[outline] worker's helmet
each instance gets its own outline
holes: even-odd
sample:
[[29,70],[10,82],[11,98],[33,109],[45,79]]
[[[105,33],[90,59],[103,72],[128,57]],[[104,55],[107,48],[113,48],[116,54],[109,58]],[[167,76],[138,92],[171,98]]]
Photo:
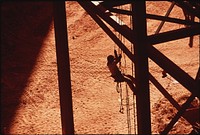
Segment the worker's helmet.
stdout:
[[107,58],[108,63],[112,63],[114,60],[114,56],[113,55],[109,55]]

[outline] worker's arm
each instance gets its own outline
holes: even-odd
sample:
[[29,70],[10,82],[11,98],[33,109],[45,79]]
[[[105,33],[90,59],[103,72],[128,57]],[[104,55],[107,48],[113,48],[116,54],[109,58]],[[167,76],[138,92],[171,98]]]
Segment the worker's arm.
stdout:
[[116,50],[114,50],[115,60],[115,64],[116,64],[120,61],[122,57],[120,53],[118,57],[118,55]]

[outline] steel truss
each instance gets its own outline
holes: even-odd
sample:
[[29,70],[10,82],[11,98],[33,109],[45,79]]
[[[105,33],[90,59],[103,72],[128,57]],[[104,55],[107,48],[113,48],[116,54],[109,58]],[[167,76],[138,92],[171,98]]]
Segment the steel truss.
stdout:
[[[148,80],[150,80],[156,87],[170,102],[178,111],[178,112],[162,132],[163,134],[167,134],[172,128],[175,123],[182,116],[191,124],[193,124],[188,117],[183,115],[183,114],[195,97],[200,97],[198,91],[200,88],[200,69],[199,69],[195,80],[183,70],[153,46],[157,44],[188,37],[192,40],[192,36],[200,34],[200,23],[190,19],[185,20],[168,17],[174,5],[176,5],[183,9],[183,11],[194,17],[200,18],[200,3],[193,1],[182,1],[174,0],[171,5],[165,16],[161,16],[152,14],[146,14],[146,6],[144,1],[111,1],[113,2],[105,1],[77,1],[95,21],[106,33],[119,47],[126,54],[129,59],[135,63],[135,67],[136,87],[139,92],[136,98],[137,110],[138,134],[151,134],[150,106],[149,93],[149,85]],[[54,2],[54,20],[56,44],[56,50],[58,66],[58,76],[60,96],[61,112],[62,130],[63,134],[74,134],[73,112],[72,107],[72,99],[71,88],[70,71],[69,56],[67,36],[65,1],[60,2]],[[180,106],[148,70],[148,58],[152,59],[154,62],[162,68],[188,90],[191,92],[191,95],[185,103],[181,106]],[[146,24],[146,19],[153,19],[162,21],[155,34],[147,35]],[[134,29],[130,29],[126,24],[117,22],[118,18],[112,14],[112,12],[122,14],[124,14],[132,16]],[[129,50],[109,28],[107,25],[111,26],[134,45],[134,54]],[[165,22],[168,22],[187,25],[188,27],[170,31],[159,33],[162,27]],[[132,4],[133,9],[130,11],[114,8],[117,6],[124,5],[127,4]]]
[[[137,103],[138,129],[138,134],[150,134],[151,132],[150,110],[149,107],[150,102],[149,99],[149,85],[145,79],[145,77],[149,79],[158,89],[170,102],[178,111],[178,112],[175,116],[162,132],[163,134],[167,134],[171,130],[173,126],[178,120],[181,116],[185,118],[190,124],[193,124],[187,116],[183,116],[183,114],[189,106],[195,97],[199,97],[198,91],[200,87],[198,81],[200,78],[198,73],[195,80],[194,79],[167,57],[153,46],[157,44],[179,39],[187,37],[192,37],[196,35],[200,34],[200,23],[193,20],[185,20],[174,18],[168,16],[174,5],[176,5],[180,7],[189,14],[199,18],[200,8],[200,3],[194,3],[178,1],[172,1],[172,4],[169,9],[165,16],[161,16],[150,14],[146,14],[146,6],[144,2],[138,1],[133,2],[127,1],[108,2],[104,1],[77,1],[87,12],[95,21],[106,33],[122,50],[129,58],[129,59],[135,63],[136,76],[136,87],[139,92],[137,96],[136,105]],[[156,79],[148,71],[148,67],[147,58],[151,59],[158,65],[162,68],[175,79],[183,86],[192,93],[186,102],[181,106],[180,106]],[[163,21],[160,25],[155,34],[147,36],[146,25],[146,19],[151,19]],[[108,27],[107,23],[128,40],[134,45],[135,51],[133,55],[127,47],[122,43]],[[183,28],[178,29],[160,33],[159,32],[164,22],[168,22],[180,24],[189,25],[189,27]],[[112,12],[121,14],[130,15],[133,17],[133,27],[136,29],[130,29],[127,25],[122,22],[120,24],[118,18],[112,14]],[[131,11],[119,9],[115,8],[115,6],[125,5],[123,4],[131,4],[135,7]]]

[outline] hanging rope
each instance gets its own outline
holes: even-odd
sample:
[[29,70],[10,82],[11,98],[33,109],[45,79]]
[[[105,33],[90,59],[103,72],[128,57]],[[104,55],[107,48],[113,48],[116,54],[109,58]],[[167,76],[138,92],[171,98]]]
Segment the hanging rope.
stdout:
[[[125,89],[122,89],[122,82],[117,82],[116,87],[116,91],[119,93],[120,97],[120,107],[119,111],[120,113],[124,113],[124,107],[123,100],[123,96],[126,98],[126,104],[125,102],[126,108],[127,122],[128,130],[128,134],[131,134],[132,129],[132,125],[131,121],[132,121],[131,109],[130,107],[132,106],[133,108],[132,110],[133,112],[134,126],[133,126],[135,134],[136,134],[136,116],[135,103],[134,94],[132,93],[133,98],[130,100],[130,99],[129,88],[127,83],[125,81]],[[116,46],[114,46],[114,50],[118,50],[117,51],[118,54],[122,55],[123,60],[119,62],[119,69],[123,75],[127,73],[127,64],[125,52],[124,54],[121,49],[118,46],[118,49],[116,49]],[[123,44],[125,44],[125,39],[122,35],[122,34],[118,32],[114,33],[119,36],[118,37]],[[133,77],[133,73],[134,67],[133,62],[131,60],[131,73]],[[119,24],[122,25],[122,22],[120,20],[122,20],[122,17],[120,13],[118,17],[119,18]],[[132,29],[132,18],[130,15],[130,26]],[[133,45],[131,42],[131,51],[133,54]],[[119,6],[120,9],[122,9],[122,6]],[[125,90],[124,93],[125,91],[124,95],[123,94],[123,90]],[[130,105],[130,101],[133,103],[131,104],[133,105]],[[130,10],[132,10],[132,7],[130,7]]]
[[[131,134],[131,122],[130,109],[129,98],[128,85],[125,81],[125,85],[126,89],[125,88],[126,96],[125,94],[126,98],[126,107],[127,121],[128,130],[128,134]],[[127,67],[126,69],[127,66],[126,57],[125,53],[123,53],[121,52],[123,51],[119,52],[123,54],[121,55],[123,55],[122,59],[123,57],[123,70],[121,67],[122,73],[125,73],[126,75],[127,71]],[[121,40],[123,44],[127,44],[125,43],[125,39],[120,33],[120,40]],[[120,15],[120,20],[122,20],[121,16]],[[120,8],[122,8],[121,6]]]
[[122,90],[121,83],[120,84],[120,108],[119,112],[122,113],[124,113],[123,100]]
[[128,130],[128,134],[131,134],[131,122],[130,109],[129,100],[129,96],[127,84],[126,85],[126,104],[127,116],[127,120]]
[[[124,113],[123,110],[124,112],[123,103],[123,97],[122,90],[122,86],[121,82],[117,82],[116,87],[117,92],[120,94],[120,107],[119,111],[120,113]],[[118,50],[117,50],[115,46],[117,45],[114,45],[114,50],[116,50],[117,52],[117,54],[121,54],[122,52],[122,51],[118,46]],[[116,32],[116,34],[121,41],[122,41],[122,35],[118,32]],[[122,70],[121,65],[121,60],[119,63],[119,70],[121,71]],[[118,23],[121,24],[120,19],[121,21],[121,15],[117,16],[119,17]],[[122,6],[118,7],[121,8],[121,7]]]

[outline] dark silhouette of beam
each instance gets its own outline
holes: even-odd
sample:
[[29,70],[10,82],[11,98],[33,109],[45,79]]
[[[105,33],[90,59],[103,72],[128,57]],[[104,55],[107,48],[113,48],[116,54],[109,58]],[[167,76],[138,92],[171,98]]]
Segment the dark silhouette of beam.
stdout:
[[[143,85],[149,90],[147,85],[149,85],[148,79],[149,81],[148,74],[148,67],[144,68],[146,69],[142,68],[138,73],[137,71],[137,77],[138,75],[144,77],[145,77],[146,81],[146,85],[145,86],[143,82],[144,78],[141,78],[141,77],[138,79],[139,85],[137,89],[140,90],[140,98],[138,98],[136,99],[140,101],[136,102],[141,104],[137,104],[140,110],[138,113],[140,121],[139,124],[140,126],[138,131],[140,132],[138,133],[145,133],[149,134],[151,133],[151,129],[150,114],[150,109],[149,92],[143,91]],[[133,62],[135,62],[135,58],[134,56],[126,47],[113,33],[103,22],[93,11],[89,6],[85,5],[85,3],[79,2],[80,4],[96,22],[96,23],[100,25],[101,27],[108,35],[122,50]],[[145,67],[143,64],[139,63],[138,62],[139,66],[137,66],[137,69],[141,67]],[[147,53],[144,54],[146,54],[145,59],[146,60],[144,64],[147,64]],[[145,100],[144,97],[147,93],[147,100],[145,103],[144,100]],[[142,52],[143,53],[138,55],[142,55],[143,58],[141,59],[144,59],[143,51],[141,49]],[[139,74],[146,73],[145,76]],[[148,109],[147,102],[149,103],[149,107]],[[143,106],[143,105],[144,103],[145,105],[145,110]],[[139,60],[141,56],[137,57],[139,58],[138,61],[141,61]],[[147,69],[147,72],[145,72],[143,71]],[[139,45],[140,47],[140,43],[138,40]],[[139,24],[141,23],[139,22],[138,22]],[[144,37],[141,35],[140,35],[140,36]],[[138,50],[140,48],[139,46]],[[149,122],[149,123],[146,122],[150,121]],[[146,118],[147,117],[149,118]]]
[[136,98],[137,112],[137,116],[138,134],[151,134],[151,130],[150,101],[149,82],[148,60],[148,46],[147,37],[146,18],[146,8],[145,1],[135,1],[134,4],[134,8],[131,10],[134,12],[133,19],[133,26],[134,30],[132,36],[134,36],[135,40],[134,45],[135,67],[136,88],[137,94]]
[[[161,36],[161,41],[164,36],[168,37],[171,33],[173,35],[180,34],[179,36],[175,36],[175,38],[173,39],[168,39],[164,41],[161,42],[165,42],[185,37],[195,34],[199,34],[199,24],[195,25],[194,25],[189,28],[185,28],[171,31],[159,34],[159,36],[152,35],[147,38],[147,36],[145,35],[141,36],[141,29],[136,29],[139,28],[145,28],[145,27],[139,27],[134,26],[135,29],[131,31],[129,27],[125,25],[121,25],[115,20],[111,18],[112,14],[108,12],[104,12],[107,10],[103,8],[105,7],[99,7],[99,4],[96,8],[92,3],[80,2],[79,3],[90,15],[100,26],[109,36],[122,50],[132,61],[136,63],[136,58],[124,45],[113,33],[104,23],[101,19],[105,21],[117,31],[119,32],[131,42],[135,44],[140,41],[143,44],[142,47],[145,47],[139,51],[137,50],[134,54],[139,52],[142,54],[140,58],[145,57],[149,55],[152,60],[153,60],[160,66],[164,69],[168,69],[168,73],[177,80],[185,87],[190,91],[191,91],[193,95],[198,97],[199,99],[198,90],[198,83],[191,77],[175,64],[165,56],[152,46],[150,46],[151,42],[146,42],[150,39],[155,41],[155,36],[158,40]],[[169,100],[174,106],[177,110],[181,110],[181,107],[179,105],[169,94],[157,81],[149,72],[149,78],[165,97],[169,99]],[[143,126],[138,127],[139,134],[140,133],[148,132],[148,130],[149,126],[143,127],[144,122],[142,125],[143,120],[140,120],[140,124]],[[191,23],[191,26],[192,24],[194,22],[189,22],[181,20],[177,20],[184,23]],[[142,16],[139,12],[134,11],[139,14],[138,18]],[[190,122],[191,124],[190,119],[189,121],[187,117],[183,117]],[[148,52],[143,49],[147,47]],[[146,66],[139,66],[137,67],[143,68]],[[136,15],[132,13],[129,15],[131,15],[135,16]],[[136,79],[136,85],[138,84],[137,80],[137,76]],[[142,22],[137,24],[141,26]],[[142,118],[141,116],[137,116],[139,117],[138,119]],[[147,15],[144,15],[146,20]],[[140,35],[141,39],[137,37]],[[148,114],[147,116],[143,115],[148,118]],[[149,122],[147,121],[147,126]],[[134,23],[135,25],[138,23]],[[137,101],[138,103],[141,101]],[[182,115],[178,115],[181,116],[183,115],[179,112]],[[140,51],[143,50],[143,52]],[[133,9],[136,10],[138,9]],[[186,32],[187,34],[184,33]],[[142,40],[145,39],[147,40]],[[161,58],[156,58],[159,57]],[[140,113],[142,112],[141,110]],[[150,111],[149,114],[150,116]]]
[[174,125],[178,120],[184,113],[186,110],[190,105],[193,100],[194,100],[195,96],[193,93],[182,106],[175,116],[174,116],[170,122],[161,133],[161,134],[165,134],[163,135],[168,134],[168,132],[172,129]]
[[200,34],[200,24],[196,25],[193,25],[189,27],[185,28],[183,28],[175,30],[165,32],[157,34],[155,34],[148,36],[148,39],[151,45],[162,43],[170,41],[179,39],[184,38],[191,36],[197,35]]
[[[168,10],[165,15],[165,17],[168,17],[173,8],[175,4],[175,2],[172,2]],[[155,34],[158,34],[163,26],[165,22],[166,21],[162,21],[156,31]]]
[[[162,25],[163,27],[163,25],[165,21],[168,22],[187,25],[191,25],[200,24],[197,22],[192,21],[188,20],[183,20],[181,19],[173,18],[166,16],[167,14],[165,16],[156,15],[150,14],[146,14],[146,18],[150,19],[159,20],[163,22],[159,25],[159,29],[156,31],[161,31],[159,30]],[[117,13],[119,14],[130,15],[135,14],[130,11],[121,9],[113,8],[112,8],[108,10],[111,12]],[[154,33],[158,33],[160,32],[156,32]]]
[[[182,109],[181,108],[181,106],[177,103],[176,99],[175,101],[174,99],[165,89],[151,74],[149,74],[149,78],[150,80],[159,91],[163,94],[165,98],[167,98],[170,103],[178,110]],[[191,118],[186,115],[182,115],[182,117],[186,120],[192,125],[194,124],[191,120]]]
[[97,17],[97,13],[96,15],[91,8],[85,4],[85,2],[78,1],[79,3],[87,12],[95,21],[104,31],[118,46],[129,58],[130,59],[134,62],[135,60],[134,61],[134,56],[129,50],[119,39],[107,26],[99,17],[98,15]]
[[[150,59],[151,58],[154,61],[166,71],[173,77],[177,80],[185,87],[190,91],[193,93],[198,93],[195,91],[194,84],[194,79],[191,77],[186,73],[179,67],[165,56],[156,49],[155,47],[148,45],[149,47],[149,55],[151,55]],[[119,32],[132,43],[135,44],[136,37],[133,32],[133,34],[132,35],[130,28],[126,25],[119,25],[115,20],[110,17],[112,15],[110,14],[105,14],[103,7],[99,8],[98,8],[90,2],[86,2],[86,1],[83,2],[79,1],[79,4],[84,6],[87,7],[91,8],[92,12],[93,12],[105,21],[117,31]],[[153,35],[147,37],[148,43],[151,44],[160,42],[165,42],[181,38],[193,35],[194,34],[199,34],[200,32],[199,25],[195,25],[188,28],[184,28],[167,32]],[[167,63],[171,64],[170,65],[169,67]],[[177,71],[179,72],[175,72],[175,70]],[[159,58],[162,57],[162,59]],[[103,8],[103,12],[102,10]]]
[[[119,39],[106,25],[94,12],[92,12],[91,8],[88,7],[84,5],[82,5],[82,6],[95,21],[106,33],[118,46],[128,57],[132,62],[135,62],[135,57],[126,47]],[[178,110],[180,110],[181,107],[173,98],[165,89],[151,74],[150,72],[149,74],[149,79],[162,94],[167,98],[174,107]],[[189,118],[188,118],[184,116],[183,116],[191,125],[192,123]]]
[[[148,39],[150,43],[150,45],[166,42],[179,39],[189,37],[187,36],[192,36],[200,34],[200,23],[190,26],[192,27],[178,29],[176,30],[169,31],[161,33],[148,36]],[[86,5],[92,9],[94,13],[98,15],[100,17],[105,21],[117,31],[120,33],[131,42],[134,43],[135,37],[136,36],[132,36],[131,38],[131,29],[126,25],[121,25],[115,20],[111,18],[112,14],[110,12],[106,13],[104,12],[108,9],[105,8],[101,5],[96,6],[90,2],[85,2],[87,1],[81,2],[80,0],[79,4],[84,5]],[[185,20],[181,22],[183,23],[184,22],[189,22]],[[150,15],[150,16],[154,16],[155,17],[154,15]],[[147,18],[147,15],[146,16]]]
[[[199,12],[200,12],[199,8],[194,9],[190,4],[190,2],[191,1],[184,2],[186,1],[174,0],[177,6],[181,7],[183,9],[188,12],[188,13],[197,17],[200,18],[200,16]],[[199,5],[199,1],[195,1],[197,2],[197,5]],[[188,4],[187,2],[188,2],[189,2]]]
[[74,125],[73,116],[72,97],[71,86],[70,69],[69,54],[68,43],[68,39],[66,21],[65,1],[60,1],[58,2],[54,2],[54,20],[55,34],[56,46],[56,50],[58,74],[59,89],[60,103],[61,113],[62,133],[65,134],[74,134]]
[[162,68],[174,78],[187,89],[192,93],[194,93],[199,99],[200,95],[197,93],[199,93],[197,89],[197,84],[194,79],[190,76],[183,70],[180,68],[174,63],[160,52],[156,49],[153,47],[149,47],[149,58],[150,58],[157,64]]
[[[188,119],[189,121],[188,122],[192,125],[195,123],[192,123],[190,119],[189,119],[183,115],[188,107],[189,107],[191,103],[194,99],[196,97],[193,93],[182,106],[177,109],[178,111],[175,116],[174,116],[170,122],[161,133],[162,134],[168,134],[168,132],[172,129],[174,125],[182,115],[186,120]],[[200,78],[200,68],[199,68],[196,76],[195,81],[197,84],[197,91],[199,90],[200,86],[199,82]]]

